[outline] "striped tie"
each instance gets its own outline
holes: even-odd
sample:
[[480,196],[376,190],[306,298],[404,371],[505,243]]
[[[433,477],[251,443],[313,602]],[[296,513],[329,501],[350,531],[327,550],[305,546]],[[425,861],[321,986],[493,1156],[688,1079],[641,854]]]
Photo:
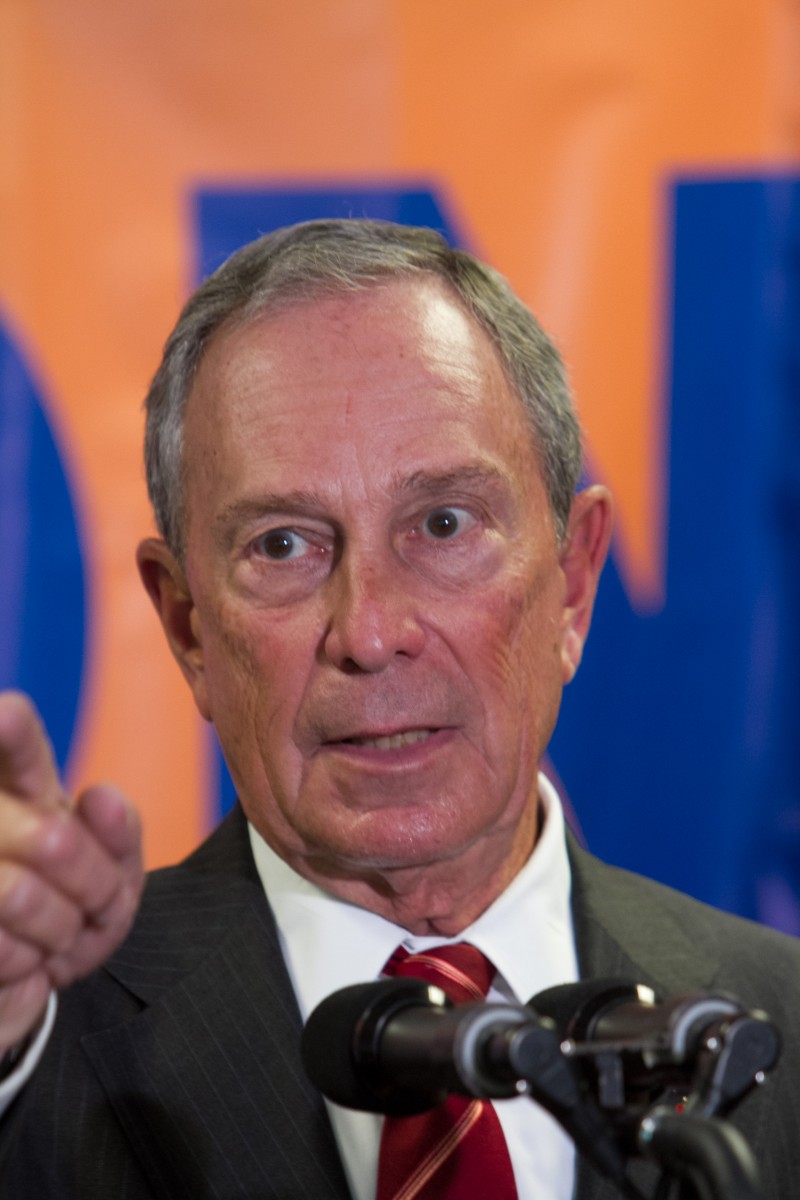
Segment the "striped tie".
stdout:
[[[380,1151],[376,1200],[495,1200],[517,1200],[517,1192],[505,1140],[492,1103],[451,1094],[446,1101],[430,1111],[408,1117],[387,1117],[384,1122]],[[400,947],[388,961],[383,974],[419,978],[442,989],[456,1005],[485,998],[496,970],[482,953],[465,942],[411,955]]]

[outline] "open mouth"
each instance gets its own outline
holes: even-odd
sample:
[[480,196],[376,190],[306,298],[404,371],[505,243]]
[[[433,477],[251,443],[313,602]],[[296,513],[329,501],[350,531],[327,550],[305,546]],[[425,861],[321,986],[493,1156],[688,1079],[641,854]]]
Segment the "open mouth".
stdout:
[[428,728],[413,729],[397,733],[372,737],[355,737],[342,740],[346,744],[383,750],[395,749],[411,745],[428,739],[436,731]]

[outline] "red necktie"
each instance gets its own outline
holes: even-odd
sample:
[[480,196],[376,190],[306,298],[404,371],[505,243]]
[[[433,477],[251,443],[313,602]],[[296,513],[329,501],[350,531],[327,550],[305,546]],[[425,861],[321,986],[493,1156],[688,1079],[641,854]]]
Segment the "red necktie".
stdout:
[[[384,1122],[380,1151],[376,1200],[503,1200],[517,1200],[517,1192],[504,1136],[492,1103],[451,1094],[444,1103],[426,1112],[408,1117],[387,1117]],[[385,966],[384,975],[416,977],[441,988],[456,1005],[485,998],[496,970],[482,953],[465,942],[410,956],[400,947]]]

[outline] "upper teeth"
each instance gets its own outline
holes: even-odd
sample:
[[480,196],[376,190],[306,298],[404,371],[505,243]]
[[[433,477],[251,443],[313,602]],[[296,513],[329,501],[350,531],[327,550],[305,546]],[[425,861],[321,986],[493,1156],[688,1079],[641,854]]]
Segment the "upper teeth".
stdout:
[[391,735],[385,735],[372,738],[355,738],[351,739],[354,744],[382,749],[388,749],[397,748],[424,740],[430,736],[432,730],[426,729],[417,729]]

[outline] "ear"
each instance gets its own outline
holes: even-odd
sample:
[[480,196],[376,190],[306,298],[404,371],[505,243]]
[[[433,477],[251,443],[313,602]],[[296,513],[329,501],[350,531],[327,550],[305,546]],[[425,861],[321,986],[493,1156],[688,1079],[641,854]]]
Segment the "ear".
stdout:
[[137,549],[137,564],[143,584],[159,616],[171,650],[194,695],[195,702],[201,714],[206,720],[210,719],[205,683],[204,654],[197,613],[184,571],[163,540],[159,538],[149,538],[142,541]]
[[605,487],[595,484],[577,495],[573,503],[566,536],[560,550],[559,558],[565,581],[565,593],[561,633],[562,676],[564,683],[569,683],[577,672],[590,626],[593,607],[599,579],[609,549],[613,520],[611,495]]

